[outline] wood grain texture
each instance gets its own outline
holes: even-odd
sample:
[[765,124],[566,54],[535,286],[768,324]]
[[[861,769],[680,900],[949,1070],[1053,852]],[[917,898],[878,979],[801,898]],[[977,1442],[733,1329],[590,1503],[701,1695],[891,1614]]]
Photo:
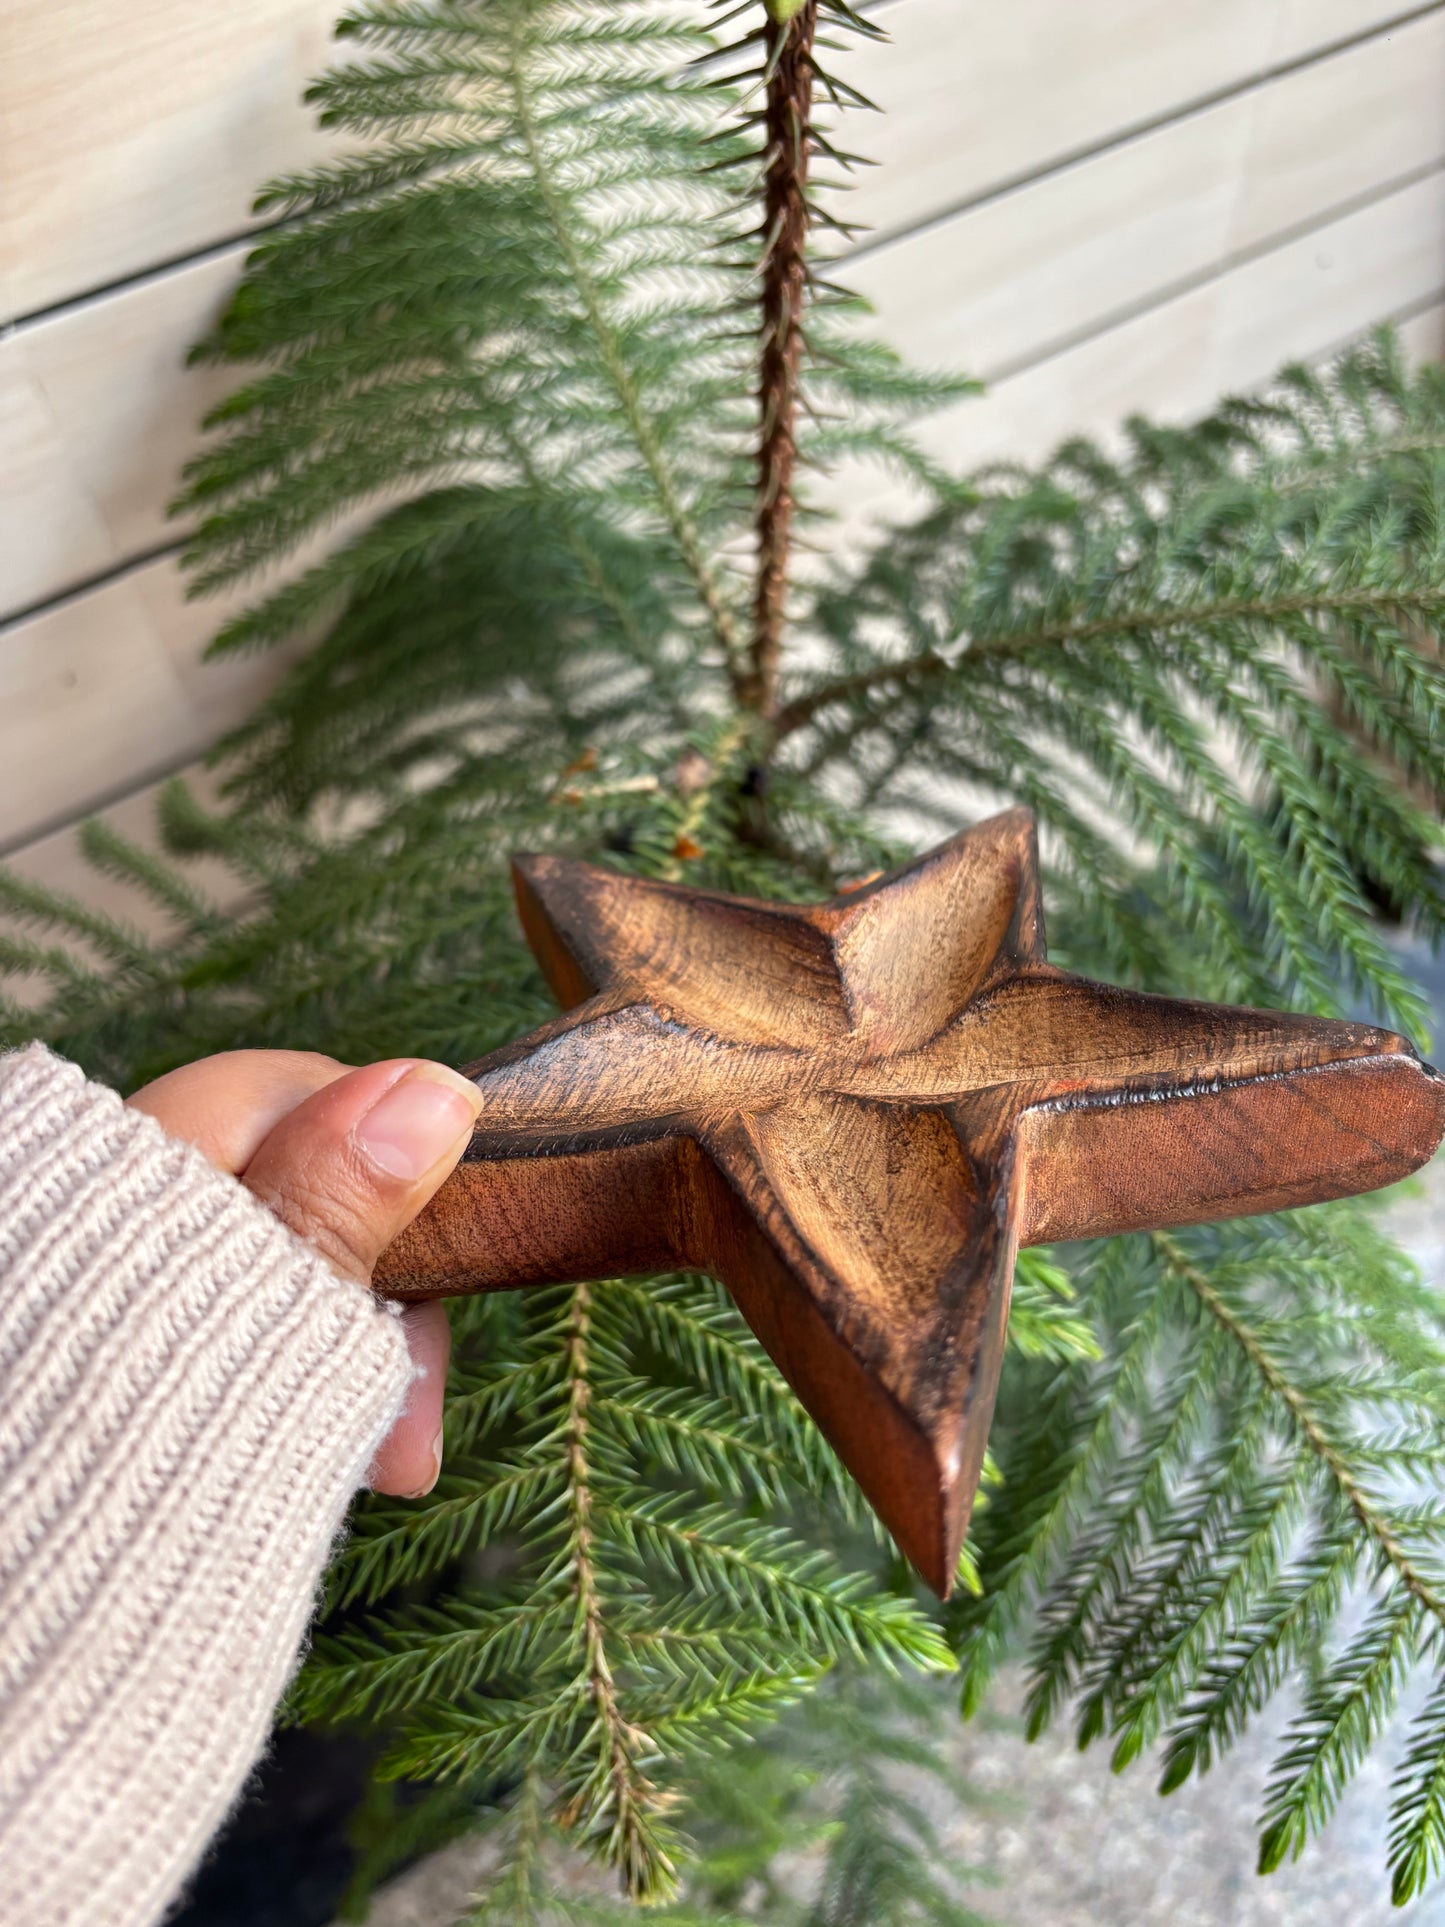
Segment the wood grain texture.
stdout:
[[133,0],[122,8],[103,0],[0,0],[0,43],[4,49],[0,135],[0,317],[23,315],[226,240],[251,224],[251,198],[268,175],[312,164],[333,148],[300,100],[305,86],[326,64],[339,0],[225,0],[225,5],[195,6],[176,0]]
[[214,319],[239,274],[244,249],[237,247],[188,269],[172,271],[0,337],[0,619],[59,596],[75,586],[180,537],[166,513],[184,464],[197,448],[201,415],[238,383],[239,370],[211,366],[186,368],[187,351]]
[[[894,0],[879,17],[891,40],[853,59],[848,76],[884,110],[883,117],[857,116],[845,125],[849,143],[880,164],[859,181],[856,211],[883,236],[905,231],[1137,128],[1147,126],[1346,40],[1381,30],[1409,9],[1390,0],[1175,0],[1090,0],[1090,5],[1061,5],[1058,0]],[[1287,82],[1270,80],[1254,98]]]
[[0,845],[45,836],[59,824],[207,749],[226,725],[251,708],[295,658],[289,651],[208,664],[201,657],[226,605],[187,602],[175,560],[168,557],[130,571],[94,591],[61,603],[43,614],[0,631]]
[[553,857],[520,859],[515,871],[521,921],[566,1015],[467,1069],[485,1097],[480,1124],[459,1170],[379,1265],[377,1287],[398,1299],[682,1266],[719,1275],[908,1556],[940,1594],[952,1584],[979,1475],[1002,1359],[1012,1269],[1018,1244],[1245,1214],[1375,1188],[1420,1166],[1445,1132],[1445,1082],[1398,1035],[1360,1024],[1170,1000],[1091,983],[1047,964],[1032,816],[1015,810],[963,833],[895,873],[817,907],[776,905],[692,891]]
[[875,304],[889,338],[921,365],[959,367],[991,383],[1085,331],[1152,304],[1193,280],[1292,241],[1299,228],[1324,223],[1445,158],[1445,10],[1288,76],[970,209],[947,224],[871,250],[843,276]]
[[[143,0],[121,9],[100,0],[0,0],[0,38],[5,54],[0,131],[0,317],[22,315],[223,241],[248,226],[251,198],[264,178],[309,164],[331,149],[300,102],[303,88],[331,59],[329,34],[340,0],[232,0],[216,8]],[[1088,8],[1024,0],[1003,9],[984,0],[893,0],[880,14],[894,42],[856,55],[848,76],[892,112],[847,132],[885,165],[868,176],[859,215],[886,232],[936,215],[999,182],[1145,121],[1346,37],[1374,30],[1407,9],[1393,0],[1273,0],[1094,0]]]

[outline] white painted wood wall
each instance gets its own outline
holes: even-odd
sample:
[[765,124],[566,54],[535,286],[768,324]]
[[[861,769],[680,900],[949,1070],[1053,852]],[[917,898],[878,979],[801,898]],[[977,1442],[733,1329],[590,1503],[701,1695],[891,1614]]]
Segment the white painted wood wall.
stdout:
[[[991,390],[928,427],[928,440],[953,463],[1040,454],[1073,429],[1101,430],[1137,409],[1180,420],[1265,379],[1286,358],[1321,355],[1378,320],[1397,319],[1417,353],[1439,354],[1445,338],[1445,0],[1407,8],[1392,0],[876,0],[892,43],[854,55],[848,74],[891,113],[848,130],[883,165],[866,178],[849,211],[872,225],[846,277],[876,303],[884,330],[911,358],[984,376]],[[218,668],[199,661],[219,609],[184,602],[165,508],[200,415],[228,377],[182,367],[183,355],[235,281],[245,252],[250,195],[267,174],[304,165],[325,150],[298,97],[323,64],[337,0],[0,0],[0,349],[0,850],[26,872],[94,895],[66,826],[97,809],[128,830],[143,827],[156,780],[191,762],[275,673],[265,662]]]

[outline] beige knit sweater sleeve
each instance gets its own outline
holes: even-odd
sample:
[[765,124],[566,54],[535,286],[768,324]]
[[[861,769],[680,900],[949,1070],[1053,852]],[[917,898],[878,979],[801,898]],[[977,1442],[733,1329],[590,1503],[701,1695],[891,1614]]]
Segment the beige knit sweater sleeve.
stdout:
[[238,1793],[299,1652],[320,1572],[348,1501],[403,1400],[411,1374],[399,1321],[360,1287],[341,1279],[232,1179],[50,1053],[38,1047],[0,1058],[0,1922],[16,1927],[140,1927],[159,1919]]

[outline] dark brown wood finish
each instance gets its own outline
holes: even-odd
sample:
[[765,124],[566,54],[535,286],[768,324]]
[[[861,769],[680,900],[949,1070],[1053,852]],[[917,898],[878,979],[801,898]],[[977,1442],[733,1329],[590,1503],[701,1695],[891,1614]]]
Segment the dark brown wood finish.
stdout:
[[1022,1244],[1240,1215],[1373,1189],[1417,1169],[1445,1132],[1445,1081],[1396,1034],[1363,1024],[1167,999],[1092,983],[1054,968],[1045,958],[1033,819],[1017,810],[963,833],[898,871],[820,906],[794,907],[708,894],[553,857],[520,858],[514,873],[523,926],[567,1014],[466,1070],[486,1096],[481,1123],[460,1169],[381,1262],[377,1288],[399,1299],[690,1266],[718,1275],[920,1573],[946,1595],[958,1563],[997,1390],[1015,1251]]

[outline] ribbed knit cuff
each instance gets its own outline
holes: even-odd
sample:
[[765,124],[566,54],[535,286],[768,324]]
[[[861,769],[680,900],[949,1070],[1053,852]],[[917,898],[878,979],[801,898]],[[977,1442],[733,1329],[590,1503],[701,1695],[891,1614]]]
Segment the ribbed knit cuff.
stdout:
[[318,1579],[352,1493],[402,1403],[412,1373],[398,1319],[361,1287],[343,1280],[230,1177],[39,1046],[0,1059],[0,1921],[41,1927],[140,1927],[159,1918],[239,1791],[298,1655]]

